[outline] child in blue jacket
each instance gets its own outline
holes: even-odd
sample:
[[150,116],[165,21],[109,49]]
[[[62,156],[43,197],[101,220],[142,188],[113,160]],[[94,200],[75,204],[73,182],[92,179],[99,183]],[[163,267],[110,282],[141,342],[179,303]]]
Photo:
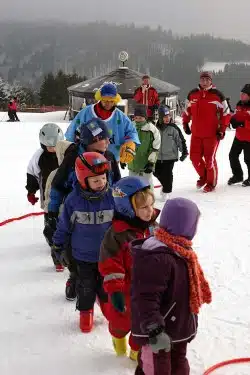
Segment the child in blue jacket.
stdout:
[[86,152],[76,158],[75,169],[78,183],[65,201],[63,212],[60,216],[56,231],[53,237],[54,249],[56,255],[60,261],[67,264],[66,248],[71,245],[73,258],[77,266],[77,300],[76,307],[80,312],[80,328],[82,332],[91,332],[93,325],[93,310],[95,301],[97,296],[104,315],[106,315],[108,298],[103,289],[103,280],[98,270],[98,265],[100,246],[105,233],[111,225],[113,215],[114,203],[111,190],[107,182],[107,175],[110,169],[110,164],[104,156],[96,152]]

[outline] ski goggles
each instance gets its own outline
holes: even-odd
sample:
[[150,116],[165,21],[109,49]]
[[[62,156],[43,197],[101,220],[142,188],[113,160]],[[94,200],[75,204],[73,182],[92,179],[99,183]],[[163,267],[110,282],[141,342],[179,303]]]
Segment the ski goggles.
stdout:
[[103,174],[109,172],[111,168],[110,163],[109,161],[105,162],[103,162],[103,160],[98,159],[94,159],[93,162],[93,164],[91,164],[86,160],[84,156],[80,155],[77,157],[79,157],[84,165],[93,173],[97,175]]

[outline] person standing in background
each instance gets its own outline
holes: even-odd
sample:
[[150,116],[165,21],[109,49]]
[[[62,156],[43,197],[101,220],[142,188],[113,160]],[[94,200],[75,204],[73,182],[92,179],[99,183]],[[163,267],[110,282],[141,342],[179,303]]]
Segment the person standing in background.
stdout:
[[146,105],[147,109],[147,114],[148,120],[153,121],[154,119],[154,114],[155,112],[158,108],[160,104],[158,93],[155,88],[151,86],[150,82],[150,78],[147,74],[142,77],[142,82],[141,86],[136,89],[134,95],[134,99],[136,103]]

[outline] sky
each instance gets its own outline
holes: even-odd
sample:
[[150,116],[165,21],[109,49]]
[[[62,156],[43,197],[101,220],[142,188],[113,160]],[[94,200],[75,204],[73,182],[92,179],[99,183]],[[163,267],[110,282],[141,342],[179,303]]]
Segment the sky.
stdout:
[[192,33],[201,33],[206,32],[218,36],[237,38],[250,42],[250,24],[249,20],[250,8],[250,0],[240,0],[240,2],[233,0],[136,0],[127,0],[123,1],[119,0],[69,0],[71,1],[63,0],[8,0],[1,3],[0,21],[7,20],[17,20],[21,21],[36,20],[58,20],[72,22],[83,23],[90,21],[102,20],[119,23],[129,23],[133,22],[139,25],[148,25],[153,27],[161,24],[166,29],[171,29],[175,32],[183,34]]

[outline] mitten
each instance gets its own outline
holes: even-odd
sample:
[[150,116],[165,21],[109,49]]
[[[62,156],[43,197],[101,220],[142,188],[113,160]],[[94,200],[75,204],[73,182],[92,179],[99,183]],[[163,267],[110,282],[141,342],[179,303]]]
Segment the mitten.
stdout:
[[120,151],[120,163],[128,163],[132,162],[136,153],[135,150],[136,150],[136,146],[134,142],[132,141],[128,141],[121,146]]
[[183,162],[188,156],[188,154],[186,153],[182,153],[181,158],[180,156],[180,161]]
[[58,218],[58,212],[48,212],[47,223],[50,227],[51,229],[55,231],[56,229]]
[[149,343],[153,352],[157,354],[160,350],[165,350],[166,352],[170,352],[171,350],[171,338],[163,331],[163,327],[156,326],[154,323],[149,329],[148,333],[149,335]]
[[189,125],[190,124],[185,123],[187,124],[183,124],[184,131],[187,135],[191,135],[192,134],[191,129]]
[[230,121],[231,126],[232,124],[233,129],[235,129],[239,127],[244,127],[245,123],[244,125],[244,121],[237,121],[233,116]]
[[122,313],[125,312],[125,297],[123,293],[121,292],[114,292],[111,296],[111,302],[114,307],[117,311]]
[[124,170],[126,167],[126,163],[120,163],[121,168]]
[[148,174],[153,172],[154,168],[154,163],[150,162],[149,161],[146,165],[145,164],[144,173]]
[[31,193],[33,194],[28,193],[27,196],[28,201],[33,205],[34,205],[38,202],[39,198],[36,197],[35,194]]
[[219,131],[217,131],[216,135],[218,140],[223,140],[225,136],[225,132]]

